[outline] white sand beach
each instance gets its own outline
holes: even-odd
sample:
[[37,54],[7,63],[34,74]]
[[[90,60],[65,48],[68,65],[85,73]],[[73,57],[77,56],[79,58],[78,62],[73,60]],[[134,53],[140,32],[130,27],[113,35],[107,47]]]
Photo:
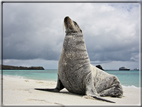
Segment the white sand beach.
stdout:
[[103,106],[114,105],[112,106],[119,105],[130,105],[137,106],[141,105],[141,101],[140,96],[141,95],[140,88],[130,88],[124,87],[123,86],[124,94],[122,98],[104,97],[104,98],[115,102],[117,103],[110,103],[94,99],[87,99],[82,96],[83,95],[78,95],[70,93],[65,89],[64,89],[59,93],[49,92],[34,90],[34,88],[53,88],[56,86],[56,82],[54,81],[48,81],[34,80],[18,78],[4,76],[3,79],[3,105],[43,105],[55,105],[60,106],[75,105],[94,106],[99,105]]

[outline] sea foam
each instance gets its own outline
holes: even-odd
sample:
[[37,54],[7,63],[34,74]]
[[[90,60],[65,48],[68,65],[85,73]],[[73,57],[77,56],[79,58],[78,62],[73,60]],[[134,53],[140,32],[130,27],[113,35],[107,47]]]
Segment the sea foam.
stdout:
[[10,77],[15,78],[24,79],[24,77],[16,75],[12,76],[13,75],[3,75],[3,77]]
[[139,89],[141,87],[137,87],[133,85],[129,86],[126,86],[122,85],[123,88],[132,88]]

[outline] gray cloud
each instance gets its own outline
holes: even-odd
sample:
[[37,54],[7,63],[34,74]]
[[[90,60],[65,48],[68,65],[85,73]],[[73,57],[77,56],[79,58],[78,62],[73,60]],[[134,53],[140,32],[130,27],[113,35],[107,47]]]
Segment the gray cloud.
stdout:
[[131,4],[133,3],[125,4],[111,4],[103,3],[105,4],[85,3],[73,3],[69,4],[65,3],[44,3],[46,4],[40,3],[41,4],[36,3],[30,4],[32,3],[4,3],[3,6],[3,56],[4,60],[7,59],[16,59],[20,60],[29,59],[39,59],[52,60],[58,60],[61,52],[64,36],[65,34],[63,30],[63,18],[68,15],[69,16],[78,23],[83,31],[84,36],[89,56],[91,61],[135,61],[137,62],[139,58],[139,16],[139,4]]

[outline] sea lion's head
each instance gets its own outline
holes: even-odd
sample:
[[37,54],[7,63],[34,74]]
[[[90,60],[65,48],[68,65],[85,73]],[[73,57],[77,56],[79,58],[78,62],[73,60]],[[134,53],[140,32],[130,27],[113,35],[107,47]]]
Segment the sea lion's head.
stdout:
[[64,19],[64,23],[66,31],[66,33],[76,33],[74,32],[80,33],[78,32],[82,33],[82,31],[77,23],[69,18],[67,15]]

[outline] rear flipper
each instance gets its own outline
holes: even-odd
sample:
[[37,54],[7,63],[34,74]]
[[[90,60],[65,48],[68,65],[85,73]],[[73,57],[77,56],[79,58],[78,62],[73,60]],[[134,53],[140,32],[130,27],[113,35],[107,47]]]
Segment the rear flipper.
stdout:
[[47,89],[35,88],[35,90],[47,91],[54,92],[58,92],[64,88],[63,84],[62,83],[59,78],[58,76],[58,79],[56,88],[52,89]]
[[118,97],[122,97],[123,95],[123,90],[121,85],[118,79],[116,79],[118,78],[114,76],[113,78],[112,76],[113,81],[112,85],[110,85],[112,86],[100,92],[99,91],[99,95],[103,97],[106,96]]
[[93,82],[94,84],[92,77],[91,73],[87,75],[86,80],[86,95],[89,97],[90,96],[98,100],[104,101],[112,103],[116,103],[115,102],[105,99],[101,97],[100,96],[97,92],[95,88]]

